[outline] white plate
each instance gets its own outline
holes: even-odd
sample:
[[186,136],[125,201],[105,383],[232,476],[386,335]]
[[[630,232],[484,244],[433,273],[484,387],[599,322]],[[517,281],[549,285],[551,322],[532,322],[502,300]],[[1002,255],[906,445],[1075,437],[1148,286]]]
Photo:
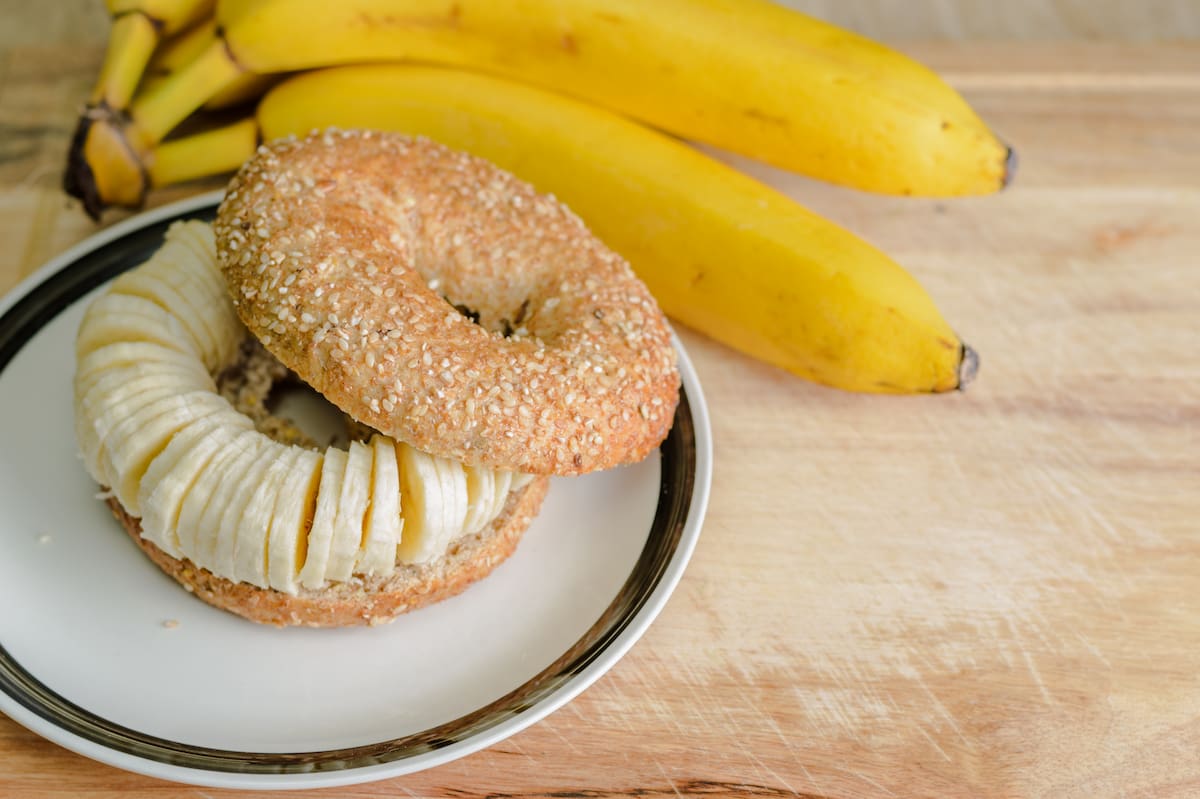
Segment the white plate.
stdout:
[[86,300],[114,276],[143,260],[158,244],[167,225],[178,217],[210,217],[219,196],[209,194],[140,216],[98,234],[47,265],[0,301],[0,690],[0,710],[24,726],[76,752],[131,771],[198,785],[260,789],[332,786],[380,779],[432,767],[496,743],[562,706],[610,668],[644,632],[679,580],[699,535],[711,477],[711,433],[697,379],[678,341],[684,390],[672,433],[656,454],[638,465],[580,478],[554,480],[546,503],[515,554],[492,575],[451,600],[411,613],[383,627],[339,630],[275,629],[246,622],[191,598],[144,557],[111,518],[77,457],[72,431],[73,338]]

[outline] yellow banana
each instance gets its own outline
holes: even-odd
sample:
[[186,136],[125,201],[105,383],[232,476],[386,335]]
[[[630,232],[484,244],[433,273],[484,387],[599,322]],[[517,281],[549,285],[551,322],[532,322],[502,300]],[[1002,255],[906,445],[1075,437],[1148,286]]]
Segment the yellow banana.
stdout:
[[121,121],[155,48],[162,37],[178,32],[212,14],[216,0],[107,0],[107,7],[114,21],[96,85],[82,114],[73,137],[63,182],[66,192],[80,198],[91,216],[96,217],[104,204],[139,206],[144,196],[145,182],[140,163],[140,150],[131,145]]
[[150,185],[156,187],[171,185],[203,177],[234,171],[252,155],[258,143],[258,125],[252,117],[229,124],[164,142],[152,150],[146,157],[144,165],[145,173]]
[[89,104],[95,106],[104,105],[114,108],[123,108],[127,107],[146,64],[158,40],[158,32],[153,21],[144,14],[129,13],[113,18],[105,57],[95,86],[89,99]]
[[[971,377],[978,359],[958,339],[921,286],[883,253],[779,193],[676,140],[620,116],[565,97],[493,77],[440,68],[403,65],[365,65],[310,72],[291,78],[267,93],[256,114],[264,140],[328,126],[378,128],[426,136],[486,158],[566,201],[605,242],[628,258],[668,314],[680,322],[751,355],[818,382],[850,390],[905,393],[944,391],[960,387]],[[253,152],[250,138],[228,137],[225,161],[235,163]]]
[[268,74],[351,62],[413,60],[463,66],[555,90],[619,111],[681,136],[705,142],[836,183],[884,193],[948,196],[989,193],[1003,186],[1008,176],[1011,154],[957,94],[928,69],[885,47],[764,0],[518,0],[499,3],[487,0],[222,0],[217,9],[219,39],[178,73],[131,103],[129,121],[111,120],[136,154],[150,148],[189,114],[243,73]]
[[212,13],[216,0],[108,0],[107,7],[113,19],[113,25],[99,77],[89,101],[93,105],[104,105],[113,109],[126,108],[156,46],[162,37],[179,31]]

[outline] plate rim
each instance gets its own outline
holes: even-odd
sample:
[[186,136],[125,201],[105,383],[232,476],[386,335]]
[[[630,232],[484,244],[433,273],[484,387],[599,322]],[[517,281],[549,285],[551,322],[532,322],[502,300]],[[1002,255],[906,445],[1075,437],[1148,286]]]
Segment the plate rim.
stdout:
[[[394,777],[431,768],[485,749],[531,726],[574,699],[623,658],[660,613],[677,586],[695,549],[706,513],[712,478],[712,431],[707,407],[694,367],[678,336],[672,335],[679,362],[683,398],[691,417],[691,498],[684,512],[680,536],[650,592],[619,630],[584,667],[518,712],[480,731],[469,731],[464,738],[411,755],[384,762],[322,770],[264,773],[209,769],[165,761],[115,749],[76,733],[33,711],[0,685],[0,713],[42,737],[82,756],[139,774],[198,786],[268,790],[343,786]],[[190,197],[128,218],[89,236],[44,264],[0,296],[0,318],[53,277],[96,250],[153,225],[218,205],[224,192],[219,189]]]

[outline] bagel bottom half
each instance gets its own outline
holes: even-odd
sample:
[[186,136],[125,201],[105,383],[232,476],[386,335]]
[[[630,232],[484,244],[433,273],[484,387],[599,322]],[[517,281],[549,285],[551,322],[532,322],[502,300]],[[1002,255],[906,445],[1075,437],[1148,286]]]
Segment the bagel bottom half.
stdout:
[[424,564],[400,565],[390,577],[357,577],[346,583],[332,583],[319,590],[302,590],[296,595],[221,578],[185,559],[175,559],[141,536],[140,521],[128,513],[113,496],[106,502],[128,534],[156,565],[197,597],[214,606],[259,623],[282,626],[334,627],[372,625],[387,622],[406,612],[446,599],[487,575],[514,552],[521,537],[540,508],[549,484],[548,477],[538,477],[511,493],[503,511],[486,529],[457,539],[440,558]]

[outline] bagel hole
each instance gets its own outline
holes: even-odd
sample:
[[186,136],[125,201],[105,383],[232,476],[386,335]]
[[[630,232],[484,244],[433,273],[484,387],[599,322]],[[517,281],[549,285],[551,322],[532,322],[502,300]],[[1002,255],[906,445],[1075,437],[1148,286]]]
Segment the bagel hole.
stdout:
[[346,447],[351,440],[367,441],[374,431],[354,420],[301,380],[274,357],[255,338],[250,337],[243,342],[234,361],[217,376],[218,391],[240,412],[251,420],[259,431],[280,443],[322,449],[328,446]]
[[315,444],[322,447],[329,446],[347,447],[351,439],[349,419],[343,412],[306,384],[294,376],[273,383],[265,404],[268,415],[294,426]]
[[475,324],[485,328],[491,332],[498,332],[506,338],[511,338],[514,334],[529,335],[523,324],[527,317],[530,305],[530,298],[524,299],[513,313],[498,317],[494,323],[489,324],[482,321],[482,313],[465,303],[454,302],[450,297],[443,295],[443,299],[462,315]]

